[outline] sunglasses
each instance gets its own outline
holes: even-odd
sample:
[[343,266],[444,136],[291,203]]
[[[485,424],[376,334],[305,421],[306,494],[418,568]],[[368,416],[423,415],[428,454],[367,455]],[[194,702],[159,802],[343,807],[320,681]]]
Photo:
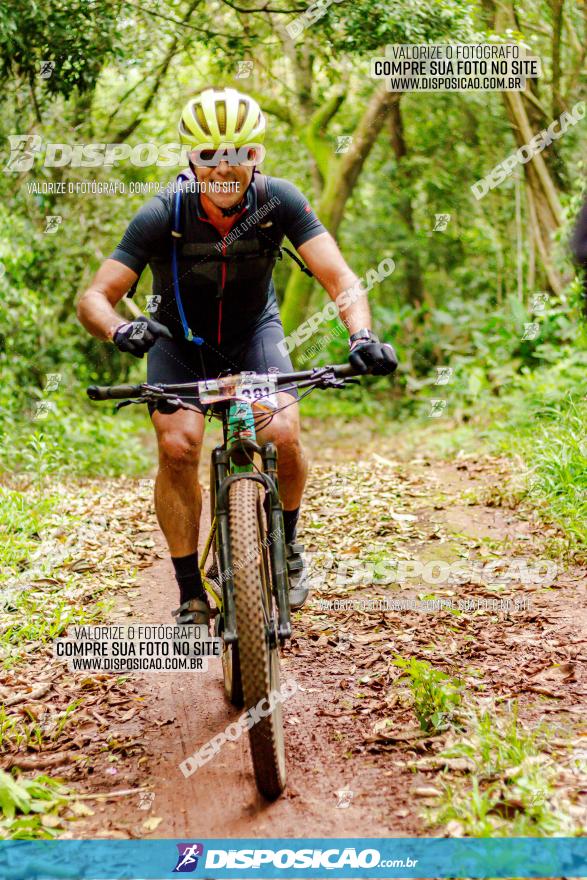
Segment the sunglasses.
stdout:
[[257,145],[244,145],[237,149],[233,147],[223,148],[221,147],[212,149],[208,148],[194,149],[189,152],[189,157],[193,164],[200,166],[216,167],[223,161],[227,161],[229,165],[234,166],[241,165],[248,166],[252,166],[260,162],[263,157]]

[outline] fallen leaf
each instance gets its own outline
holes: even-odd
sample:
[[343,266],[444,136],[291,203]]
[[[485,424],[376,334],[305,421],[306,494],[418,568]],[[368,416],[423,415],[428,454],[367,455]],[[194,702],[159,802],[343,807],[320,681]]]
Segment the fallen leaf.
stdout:
[[422,787],[417,787],[411,790],[411,794],[416,797],[429,798],[442,796],[442,792],[439,790],[431,786],[420,786]]
[[474,769],[474,762],[466,758],[451,758],[438,756],[428,757],[419,759],[415,764],[416,768],[420,770],[436,770],[445,769],[455,771],[470,771]]
[[50,813],[41,815],[41,823],[44,827],[51,828],[57,828],[62,826],[63,822],[59,816]]
[[392,512],[391,511],[390,515],[393,520],[400,523],[408,523],[417,521],[417,516],[410,514],[400,514]]
[[558,699],[562,699],[565,695],[558,693],[554,692],[548,688],[538,685],[529,685],[526,689],[533,692],[552,698]]
[[5,706],[14,706],[21,702],[31,700],[38,700],[45,696],[51,689],[51,684],[47,683],[31,690],[30,693],[18,694],[8,698],[5,702]]
[[94,815],[94,811],[84,804],[78,801],[75,801],[69,804],[69,808],[74,815],[78,817],[88,817]]
[[90,560],[86,558],[75,560],[75,561],[66,566],[73,571],[78,572],[90,571],[95,569],[95,564]]
[[405,728],[395,731],[384,729],[379,730],[377,734],[372,738],[366,738],[366,742],[375,742],[381,740],[392,742],[409,742],[430,737],[431,735],[418,728]]

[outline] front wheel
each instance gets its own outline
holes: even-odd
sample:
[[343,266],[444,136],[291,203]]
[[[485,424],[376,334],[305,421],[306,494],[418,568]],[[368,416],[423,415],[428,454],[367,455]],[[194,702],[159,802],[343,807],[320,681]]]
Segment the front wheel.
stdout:
[[264,512],[259,482],[244,477],[232,483],[229,490],[229,519],[240,667],[245,704],[250,709],[260,708],[269,712],[261,716],[249,729],[250,744],[254,771],[258,789],[267,799],[274,800],[282,793],[286,781],[285,752],[281,703],[269,697],[280,690],[279,652],[276,644],[272,646],[269,631],[275,624],[275,618],[269,570]]

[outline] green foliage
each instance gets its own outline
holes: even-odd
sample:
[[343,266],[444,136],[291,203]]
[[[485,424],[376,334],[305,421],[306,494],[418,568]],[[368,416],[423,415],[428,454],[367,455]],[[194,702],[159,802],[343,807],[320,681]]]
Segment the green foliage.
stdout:
[[[0,279],[0,440],[3,451],[0,472],[23,469],[41,476],[49,473],[92,474],[98,472],[113,474],[143,472],[147,459],[135,435],[141,422],[124,416],[112,417],[112,407],[90,407],[85,394],[85,385],[125,380],[132,365],[127,355],[126,361],[115,348],[98,342],[87,335],[76,320],[73,300],[81,269],[81,248],[55,242],[55,237],[35,233],[26,219],[15,217],[4,206],[0,211],[0,230],[4,242],[0,249],[0,259],[3,269]],[[49,391],[48,375],[56,377],[56,389]],[[47,405],[47,411],[39,413],[39,406]],[[36,244],[30,248],[31,234]]]
[[[342,394],[313,395],[305,406],[310,413],[421,415],[428,398],[437,395],[436,366],[451,366],[455,375],[446,395],[459,429],[489,407],[504,423],[509,402],[540,382],[539,375],[578,343],[576,290],[567,301],[551,302],[537,342],[522,339],[524,324],[533,320],[528,300],[546,282],[538,264],[530,270],[529,219],[521,185],[521,226],[516,223],[514,174],[478,203],[469,187],[514,149],[516,141],[499,93],[403,94],[399,112],[404,149],[398,149],[387,120],[360,174],[338,235],[344,256],[359,276],[390,255],[397,265],[394,273],[372,289],[370,300],[378,333],[398,348],[401,364],[397,379],[372,379]],[[23,131],[70,144],[116,140],[122,132],[130,143],[175,141],[178,109],[195,88],[214,79],[255,92],[268,112],[269,126],[264,171],[293,180],[317,204],[321,190],[306,134],[312,117],[322,165],[336,157],[337,137],[355,132],[376,85],[368,76],[369,59],[390,43],[419,43],[448,40],[475,41],[492,35],[489,11],[468,0],[362,0],[353,4],[332,4],[325,15],[305,31],[288,56],[268,17],[166,2],[154,10],[102,0],[74,4],[52,0],[47,7],[12,5],[0,22],[0,43],[5,61],[0,73],[11,86],[4,91],[2,135]],[[145,457],[135,436],[148,423],[140,417],[111,417],[109,408],[82,406],[85,385],[144,378],[144,365],[87,335],[74,318],[75,297],[119,240],[130,217],[147,199],[139,195],[89,196],[29,193],[29,183],[84,180],[169,181],[176,169],[119,165],[109,168],[42,168],[39,160],[29,174],[0,174],[0,436],[7,450],[0,467],[44,474],[70,469],[75,473],[138,473],[145,467]],[[568,221],[559,233],[553,259],[562,274],[571,275],[565,240],[582,197],[579,125],[543,154],[549,163],[554,149]],[[528,0],[516,39],[523,38],[551,71],[551,22],[543,23],[540,6]],[[308,341],[320,345],[300,366],[346,360],[346,340],[323,327]],[[251,79],[233,81],[237,61],[247,56],[256,61]],[[577,49],[564,38],[561,45],[563,69],[572,70]],[[43,422],[32,421],[37,402],[48,400],[57,407]],[[61,214],[64,222],[56,235],[43,234],[47,214]],[[290,269],[284,261],[276,267],[276,288],[281,297]],[[45,393],[46,376],[54,372],[63,376],[58,394]],[[149,290],[149,271],[142,277],[136,302],[142,307]],[[57,61],[49,80],[39,79],[40,60]],[[451,215],[445,231],[434,231],[436,213]],[[581,34],[578,12],[568,9],[569,23]],[[547,111],[550,85],[546,76],[540,99]],[[530,423],[539,407],[520,404]],[[525,289],[518,293],[517,270],[521,268]],[[338,107],[331,119],[315,111]],[[37,106],[29,99],[32,76]],[[311,307],[325,302],[322,290]],[[553,471],[543,487],[559,478]]]
[[527,458],[533,473],[532,490],[547,500],[550,513],[572,535],[577,539],[577,544],[584,547],[587,542],[587,437],[585,431],[587,420],[587,405],[584,396],[569,395],[566,400],[544,410],[539,430],[534,432],[533,443],[528,436]]
[[466,760],[469,766],[469,777],[461,783],[445,786],[442,802],[433,814],[434,821],[443,824],[457,822],[463,835],[478,837],[509,836],[546,836],[571,832],[572,824],[562,811],[553,804],[553,769],[543,750],[549,731],[523,729],[518,720],[518,706],[514,704],[512,713],[505,715],[494,712],[473,713],[469,716],[463,737],[441,753],[440,757],[449,760]]
[[387,44],[419,44],[451,38],[456,41],[473,42],[475,35],[475,20],[476,5],[468,0],[390,0],[362,0],[347,7],[334,7],[333,17],[344,24],[343,34],[336,42],[337,48],[361,54],[381,50]]
[[8,600],[10,610],[15,616],[14,622],[5,626],[0,641],[0,646],[6,654],[5,667],[11,666],[20,659],[18,652],[10,649],[35,641],[44,643],[51,642],[66,631],[69,626],[91,624],[100,619],[104,609],[101,603],[93,604],[89,609],[78,607],[69,600],[62,598],[57,591],[46,590],[42,595],[22,589],[12,595]]
[[429,732],[446,729],[455,719],[455,714],[461,703],[462,684],[457,678],[452,678],[440,670],[434,668],[427,661],[420,661],[413,657],[408,660],[397,655],[392,663],[404,671],[400,677],[408,677],[414,703],[414,710],[422,730]]
[[[28,0],[11,0],[10,4],[2,9],[0,20],[0,79],[6,81],[12,74],[21,77],[33,88],[38,85],[52,95],[61,95],[68,98],[75,89],[80,93],[93,89],[107,57],[112,51],[116,18],[120,7],[111,0],[48,0],[42,4]],[[44,61],[53,61],[55,66],[49,78],[40,79],[41,67]]]
[[[91,476],[98,474],[106,476],[134,476],[146,473],[153,464],[142,441],[142,434],[146,429],[145,419],[112,415],[112,408],[95,406],[93,411],[86,405],[69,408],[61,402],[41,421],[31,421],[34,410],[29,411],[29,419],[20,418],[20,414],[0,414],[0,441],[3,445],[4,453],[0,471],[18,470],[32,474],[39,478],[49,475]],[[82,397],[84,390],[80,385],[77,394]]]
[[0,486],[0,533],[2,549],[1,554],[2,569],[5,565],[10,569],[24,565],[29,555],[36,547],[36,543],[39,539],[41,529],[58,502],[57,497],[45,496],[32,499],[30,495],[17,491],[8,489]]
[[[113,381],[117,377],[126,377],[133,362],[121,356],[114,346],[107,346],[88,336],[78,322],[75,314],[74,299],[84,276],[87,242],[84,238],[43,234],[44,214],[57,213],[62,209],[50,204],[35,205],[39,224],[32,224],[29,218],[15,214],[7,204],[0,206],[0,315],[0,373],[3,391],[9,385],[11,394],[18,393],[25,396],[44,386],[47,373],[62,372],[62,387],[73,384],[77,380],[88,383]],[[64,218],[64,224],[76,222],[74,215]]]
[[[30,488],[24,492],[0,486],[0,577],[6,585],[1,598],[0,657],[7,668],[20,661],[20,646],[30,642],[43,643],[49,642],[64,632],[68,625],[90,623],[101,617],[105,603],[97,602],[90,606],[71,598],[71,590],[75,585],[71,576],[64,578],[59,554],[52,553],[40,554],[50,543],[50,536],[62,534],[65,529],[73,529],[78,525],[74,517],[64,515],[60,510],[60,495],[55,491],[50,495],[40,480],[37,490]],[[8,588],[9,582],[28,569],[34,559],[38,561],[44,581],[37,585],[17,586],[13,589]]]
[[33,779],[18,778],[0,769],[0,839],[18,839],[23,840],[56,837],[55,825],[60,825],[59,821],[43,822],[42,817],[51,815],[55,817],[59,809],[66,801],[67,793],[61,782],[42,774]]
[[30,708],[25,708],[22,714],[8,714],[4,706],[0,707],[0,753],[6,753],[24,746],[40,750],[46,747],[52,747],[72,721],[79,706],[84,702],[81,698],[72,702],[62,711],[54,715],[49,712],[44,712],[40,720]]

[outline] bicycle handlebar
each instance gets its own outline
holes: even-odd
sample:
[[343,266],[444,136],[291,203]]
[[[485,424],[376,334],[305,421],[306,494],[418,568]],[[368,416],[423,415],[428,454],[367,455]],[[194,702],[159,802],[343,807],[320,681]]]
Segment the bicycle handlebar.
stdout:
[[[314,368],[309,370],[284,374],[280,374],[275,377],[278,386],[297,381],[307,381],[315,378],[318,384],[322,373],[331,373],[337,378],[349,378],[358,374],[350,363]],[[127,385],[113,386],[91,386],[87,388],[88,397],[93,400],[124,399],[142,397],[145,385]],[[171,393],[179,393],[187,388],[192,388],[198,383],[183,383],[162,386]]]
[[336,378],[348,378],[359,374],[349,362],[344,364],[321,367],[316,367],[310,370],[285,374],[279,374],[277,377],[277,385],[287,384],[287,382],[308,380],[314,378],[318,378],[321,371],[329,371],[333,373]]
[[120,385],[118,386],[91,386],[87,388],[88,397],[93,400],[122,399],[140,396],[142,391],[142,385]]

